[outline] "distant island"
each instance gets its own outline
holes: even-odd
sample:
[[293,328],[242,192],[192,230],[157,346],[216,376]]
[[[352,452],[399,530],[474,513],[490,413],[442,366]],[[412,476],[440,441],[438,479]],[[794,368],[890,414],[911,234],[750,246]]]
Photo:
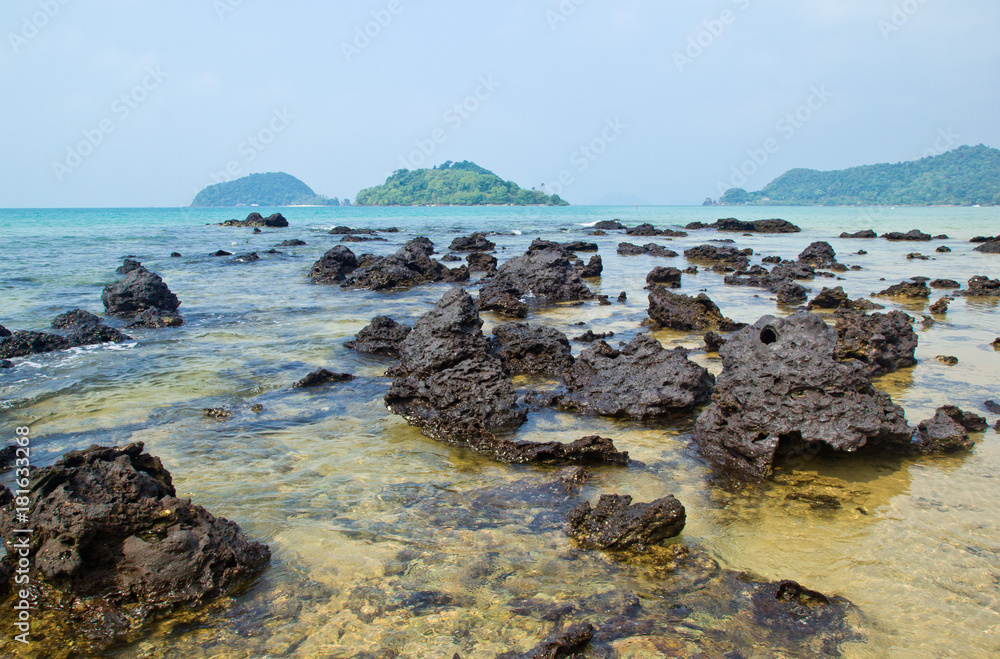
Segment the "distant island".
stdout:
[[197,194],[191,205],[197,207],[275,206],[313,205],[320,206],[329,206],[350,205],[349,200],[341,201],[335,197],[331,198],[316,194],[309,186],[295,177],[283,172],[274,173],[256,173],[231,181],[210,185]]
[[[808,169],[793,169],[780,176],[758,192],[749,192],[741,188],[731,188],[718,200],[721,205],[928,205],[1000,205],[1000,150],[978,144],[978,146],[962,146],[938,156],[929,156],[916,161],[870,165],[825,172]],[[716,203],[709,199],[706,204]]]
[[563,206],[570,205],[556,194],[548,195],[540,191],[523,189],[511,181],[505,181],[492,172],[469,161],[455,163],[449,161],[432,169],[398,170],[389,177],[384,184],[362,190],[356,194],[355,206],[414,206],[437,205],[469,206],[482,205],[532,205]]

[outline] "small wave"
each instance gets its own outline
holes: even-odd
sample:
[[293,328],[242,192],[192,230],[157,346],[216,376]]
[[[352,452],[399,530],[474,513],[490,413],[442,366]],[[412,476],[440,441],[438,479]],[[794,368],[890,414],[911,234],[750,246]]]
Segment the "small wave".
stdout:
[[523,232],[520,230],[514,229],[510,232],[514,235],[520,236]]

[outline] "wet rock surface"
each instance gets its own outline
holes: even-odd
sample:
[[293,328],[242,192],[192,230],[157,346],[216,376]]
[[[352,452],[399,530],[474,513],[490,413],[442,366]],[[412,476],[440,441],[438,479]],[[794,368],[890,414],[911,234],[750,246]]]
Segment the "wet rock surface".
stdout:
[[342,286],[346,288],[361,288],[375,291],[408,288],[420,284],[438,282],[458,282],[467,281],[469,277],[468,267],[462,266],[451,270],[430,256],[434,253],[434,244],[425,237],[418,237],[409,241],[393,255],[382,257],[372,257],[364,261],[359,261],[357,268],[348,275]]
[[892,232],[884,233],[882,237],[890,241],[930,241],[933,237],[929,234],[924,233],[919,230],[915,229],[905,233],[899,232]]
[[278,246],[291,247],[303,246],[307,245],[306,241],[299,239],[288,239],[290,240],[285,240],[278,244]]
[[617,250],[618,254],[624,256],[631,256],[644,255],[660,257],[671,258],[678,256],[678,253],[656,244],[650,243],[641,246],[623,242],[618,245]]
[[629,457],[627,452],[617,450],[612,440],[596,436],[588,436],[569,443],[554,441],[547,442],[515,441],[496,438],[478,450],[500,461],[515,464],[538,463],[562,465],[571,464],[591,464],[628,465]]
[[493,273],[497,271],[498,260],[490,254],[482,252],[473,252],[466,257],[466,261],[468,265],[469,272],[480,272]]
[[324,368],[320,368],[312,372],[292,385],[293,388],[305,388],[319,386],[323,384],[350,381],[355,379],[354,375],[347,373],[332,372]]
[[524,323],[508,323],[494,326],[490,343],[492,350],[511,374],[559,374],[574,363],[569,340],[562,332],[547,326],[534,326]]
[[495,250],[496,244],[486,238],[487,234],[483,232],[474,232],[471,236],[455,238],[451,243],[449,249],[454,252],[489,252]]
[[354,339],[345,343],[345,347],[364,353],[398,356],[401,345],[412,329],[409,325],[401,324],[388,316],[375,316],[370,323],[357,333]]
[[698,222],[689,224],[686,228],[700,229],[705,228],[713,228],[719,231],[727,231],[745,233],[797,233],[802,230],[792,223],[781,219],[770,219],[750,221],[743,221],[733,218],[724,218],[711,224],[707,224]]
[[626,229],[626,226],[622,224],[619,220],[602,220],[593,225],[593,228],[597,230],[622,230]]
[[320,284],[326,284],[343,283],[347,278],[358,266],[358,260],[353,251],[342,245],[338,245],[328,251],[318,260],[313,265],[310,272],[310,277],[313,283]]
[[687,411],[707,401],[711,395],[714,379],[706,369],[688,360],[688,350],[681,348],[668,351],[653,337],[640,334],[628,344],[616,350],[603,341],[592,344],[580,354],[574,365],[562,374],[567,393],[555,396],[553,405],[604,416],[639,419],[651,419]]
[[785,450],[817,444],[836,451],[852,452],[868,444],[907,449],[912,432],[905,420],[903,410],[892,402],[888,395],[873,388],[865,365],[835,360],[837,332],[815,314],[801,313],[784,319],[768,316],[730,336],[720,351],[724,367],[710,405],[699,415],[693,435],[703,454],[717,469],[741,480],[760,480],[769,476],[780,443]]
[[697,297],[674,293],[660,286],[654,286],[648,296],[649,302],[647,324],[655,329],[700,330],[716,327],[726,328],[734,328],[737,324],[725,317],[714,302],[705,293],[699,293]]
[[689,259],[716,263],[729,266],[736,270],[746,270],[749,266],[749,258],[753,253],[752,249],[739,250],[735,247],[710,245],[707,244],[684,250],[684,256]]
[[807,264],[816,268],[828,268],[834,270],[846,270],[846,268],[836,260],[836,255],[835,251],[831,245],[824,241],[818,241],[812,243],[798,255],[798,262]]
[[429,437],[465,444],[474,449],[487,449],[495,438],[494,433],[517,428],[525,420],[525,412],[517,403],[517,394],[499,359],[491,354],[489,343],[482,333],[480,320],[473,300],[463,289],[457,288],[446,293],[432,310],[420,318],[400,347],[400,364],[395,372],[399,374],[385,397],[386,406]]
[[989,254],[1000,254],[1000,241],[994,240],[982,244],[975,248],[974,251]]
[[51,327],[55,329],[70,329],[79,327],[88,324],[99,324],[101,321],[99,317],[91,313],[81,309],[76,309],[59,315],[51,322]]
[[[536,240],[525,254],[505,262],[481,289],[480,298],[484,304],[493,304],[492,300],[501,294],[517,299],[527,295],[549,301],[589,300],[594,298],[592,291],[584,284],[580,275],[570,258],[570,254],[554,243]],[[491,306],[480,306],[485,310]]]
[[121,343],[133,339],[119,330],[101,324],[99,320],[95,322],[90,321],[79,324],[73,324],[86,319],[90,314],[84,315],[71,312],[57,317],[54,322],[71,329],[65,334],[59,334],[35,331],[18,331],[0,339],[0,358],[8,359],[104,343]]
[[280,228],[288,227],[289,223],[281,213],[275,213],[265,218],[259,212],[251,212],[245,220],[228,220],[222,223],[221,226],[234,227],[257,227]]
[[478,309],[484,311],[492,311],[504,316],[512,318],[523,318],[527,316],[528,310],[527,304],[520,299],[521,293],[520,289],[510,286],[494,284],[481,290],[476,302]]
[[598,333],[594,333],[593,330],[588,329],[587,331],[580,335],[572,338],[572,341],[584,343],[591,343],[600,340],[606,339],[615,335],[613,331]]
[[878,237],[876,232],[871,229],[867,229],[852,233],[846,232],[841,233],[839,237],[843,239],[870,239]]
[[582,279],[600,277],[603,272],[603,258],[599,255],[595,255],[591,257],[586,265],[577,265],[577,271]]
[[577,657],[582,655],[574,654],[579,650],[583,650],[594,635],[595,630],[593,626],[587,623],[571,626],[529,650],[520,654],[512,651],[499,654],[496,659],[557,659],[565,657]]
[[974,296],[993,297],[1000,296],[1000,280],[996,279],[990,279],[985,276],[979,275],[969,279],[967,283],[967,288],[963,293],[968,296]]
[[123,280],[106,285],[102,294],[102,301],[108,314],[123,317],[132,317],[146,309],[155,308],[165,311],[175,312],[182,303],[157,274],[140,267],[128,273]]
[[973,448],[974,442],[968,435],[969,431],[980,432],[986,429],[987,425],[985,418],[961,410],[954,406],[943,406],[938,408],[934,417],[920,422],[913,440],[913,449],[919,453],[936,453],[961,451]]
[[[270,553],[267,546],[248,540],[235,523],[215,516],[189,500],[177,498],[170,474],[158,459],[144,452],[142,442],[119,448],[97,447],[68,453],[52,466],[35,471],[30,480],[32,504],[27,522],[16,519],[15,504],[6,488],[0,489],[0,534],[11,539],[15,528],[33,528],[29,551],[32,599],[46,619],[45,637],[59,638],[58,629],[73,639],[75,650],[91,656],[138,632],[152,621],[181,609],[190,610],[246,585],[269,564]],[[1,561],[10,574],[16,557],[10,552]],[[66,648],[51,648],[62,653]]]
[[676,268],[670,267],[657,266],[647,274],[646,279],[647,288],[658,284],[670,288],[681,288],[682,271]]
[[612,550],[630,549],[642,552],[648,547],[680,534],[684,527],[686,515],[683,505],[672,496],[663,497],[650,503],[632,503],[632,496],[603,494],[594,508],[586,501],[568,514],[568,534],[584,546]]
[[184,319],[175,311],[167,311],[154,307],[150,307],[136,314],[126,326],[127,329],[134,328],[159,329],[169,327],[178,327],[184,324]]
[[878,296],[887,297],[899,297],[926,298],[930,298],[930,289],[925,282],[904,281],[898,284],[893,285],[877,293]]
[[915,351],[918,344],[918,337],[911,324],[912,318],[896,309],[886,314],[876,313],[868,314],[851,310],[840,310],[835,313],[835,328],[837,333],[836,358],[842,361],[856,361],[865,365],[871,377],[877,377],[916,364]]
[[955,280],[945,279],[939,279],[931,280],[929,284],[931,288],[942,289],[956,289],[961,288],[961,284]]

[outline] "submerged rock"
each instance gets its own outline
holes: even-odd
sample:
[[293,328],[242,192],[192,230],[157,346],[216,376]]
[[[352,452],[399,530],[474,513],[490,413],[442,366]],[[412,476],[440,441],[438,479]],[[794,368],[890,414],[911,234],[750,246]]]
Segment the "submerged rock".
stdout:
[[143,328],[156,329],[168,327],[178,327],[184,324],[184,320],[177,312],[165,311],[154,307],[150,307],[135,315],[131,321],[126,326],[126,328]]
[[241,254],[234,257],[230,262],[235,263],[252,263],[260,260],[259,255],[255,252],[248,252],[250,253]]
[[482,289],[476,301],[477,308],[482,311],[493,311],[501,315],[513,318],[523,318],[527,316],[528,310],[527,304],[519,299],[522,291],[512,286],[493,285]]
[[905,281],[898,284],[893,285],[888,288],[877,293],[877,296],[890,297],[930,298],[930,288],[923,282]]
[[386,316],[375,316],[370,323],[357,333],[354,339],[345,343],[345,347],[364,353],[398,356],[400,347],[412,329],[409,325],[401,324]]
[[328,233],[332,235],[370,236],[376,235],[377,233],[374,229],[364,228],[352,228],[341,225],[331,229]]
[[55,329],[70,329],[79,327],[88,324],[99,324],[101,321],[99,317],[91,313],[81,309],[76,309],[59,315],[51,322],[51,327]]
[[471,236],[455,238],[452,242],[449,249],[454,252],[489,252],[495,250],[496,244],[486,238],[487,234],[483,232],[474,232]]
[[626,465],[630,462],[627,452],[617,450],[611,439],[594,436],[587,436],[567,444],[557,441],[544,442],[516,441],[496,438],[480,451],[500,461],[513,464],[536,463],[543,463],[564,465],[569,464],[603,464]]
[[418,237],[409,241],[393,255],[382,257],[373,257],[366,261],[359,263],[357,268],[348,275],[342,286],[346,288],[360,288],[377,291],[406,288],[425,283],[440,282],[460,282],[469,280],[469,272],[467,267],[463,266],[451,270],[430,256],[434,251],[434,244],[426,237]]
[[935,279],[929,283],[931,288],[950,289],[956,289],[961,288],[961,284],[956,281],[948,279]]
[[669,351],[650,335],[640,335],[617,351],[603,341],[592,344],[580,354],[574,365],[562,374],[567,393],[556,396],[553,402],[559,406],[605,416],[639,419],[650,419],[687,411],[707,401],[711,395],[714,379],[707,370],[688,359],[688,351],[682,348]]
[[354,375],[347,373],[332,372],[324,368],[320,368],[297,381],[291,386],[294,388],[304,388],[317,386],[329,383],[350,381],[355,379]]
[[543,326],[534,326],[523,323],[507,323],[494,327],[491,345],[493,352],[501,361],[511,374],[558,374],[572,365],[574,361],[569,341],[565,335],[554,328]]
[[416,321],[412,330],[400,346],[400,364],[395,372],[399,374],[385,397],[386,406],[430,437],[464,444],[478,450],[488,450],[496,432],[515,429],[525,420],[525,411],[517,405],[517,394],[499,359],[491,354],[489,344],[481,330],[482,323],[473,300],[463,289],[457,288],[445,294],[433,309]]
[[600,340],[606,339],[614,336],[614,332],[610,331],[601,333],[595,333],[589,329],[581,335],[573,338],[572,341],[584,343],[591,343]]
[[259,227],[282,228],[290,226],[288,222],[281,213],[275,213],[265,218],[258,212],[251,212],[246,219],[241,221],[233,219],[223,222],[220,226],[235,227]]
[[714,399],[698,418],[693,435],[702,452],[715,467],[740,479],[760,480],[769,476],[780,443],[789,448],[817,443],[837,451],[853,452],[866,445],[907,447],[912,434],[901,407],[894,405],[888,395],[873,388],[865,365],[836,361],[835,354],[838,333],[815,314],[801,313],[784,319],[768,316],[732,335],[720,350],[724,368],[718,379]]
[[120,343],[131,340],[131,337],[116,329],[96,323],[86,323],[75,328],[66,335],[33,331],[18,331],[7,337],[0,338],[0,358],[7,359],[45,353],[72,348],[107,343]]
[[278,246],[291,247],[303,246],[307,245],[306,241],[299,239],[288,239],[290,240],[285,240],[278,244]]
[[[15,528],[32,528],[27,558],[35,607],[46,613],[46,637],[73,639],[75,651],[93,656],[157,619],[177,610],[200,606],[250,582],[271,560],[268,546],[248,540],[235,523],[215,516],[189,500],[177,498],[170,474],[158,459],[144,452],[142,442],[119,448],[92,447],[84,451],[70,451],[52,466],[38,470],[31,476],[29,520],[18,520],[11,492],[0,486],[0,535],[13,540]],[[9,551],[0,561],[11,575],[18,554]]]
[[736,270],[745,270],[749,265],[749,258],[753,253],[753,249],[738,250],[734,247],[709,245],[705,244],[684,251],[684,256],[689,259],[707,262],[713,262],[729,266]]
[[556,634],[528,651],[521,653],[512,651],[501,653],[495,659],[554,659],[578,657],[583,656],[575,653],[585,648],[595,633],[594,627],[587,623],[572,626]]
[[648,296],[649,302],[647,324],[655,329],[700,330],[718,326],[725,330],[737,328],[737,324],[723,315],[715,303],[705,293],[699,293],[697,297],[674,293],[660,286],[654,286]]
[[357,256],[348,248],[342,245],[338,245],[328,251],[318,260],[313,265],[310,272],[310,278],[314,284],[325,284],[342,283],[358,266]]
[[694,229],[713,228],[719,231],[725,231],[747,233],[797,233],[801,231],[799,227],[783,219],[770,219],[750,221],[741,221],[734,218],[724,218],[711,224],[699,223],[692,223],[684,227]]
[[613,550],[623,550],[630,549],[642,551],[648,547],[680,534],[684,527],[686,518],[685,510],[682,504],[672,496],[663,497],[650,503],[632,503],[632,496],[603,494],[594,508],[586,501],[569,513],[567,533],[584,546]]

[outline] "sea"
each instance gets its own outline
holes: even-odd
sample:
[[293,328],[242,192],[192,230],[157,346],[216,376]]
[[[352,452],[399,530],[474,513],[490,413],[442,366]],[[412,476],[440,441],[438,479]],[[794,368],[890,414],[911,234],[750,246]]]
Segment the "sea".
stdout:
[[[442,256],[455,236],[494,231],[499,261],[522,254],[534,238],[597,241],[605,272],[590,287],[614,301],[624,290],[627,303],[533,306],[526,322],[550,325],[568,335],[613,331],[612,346],[647,331],[645,276],[656,265],[687,267],[686,259],[616,255],[618,242],[659,243],[679,252],[714,239],[734,239],[739,247],[791,259],[813,241],[828,241],[842,263],[862,269],[806,283],[813,290],[841,284],[851,297],[865,296],[916,275],[965,281],[975,275],[1000,276],[1000,256],[974,253],[971,237],[1000,234],[1000,208],[603,207],[0,209],[0,324],[12,330],[45,330],[58,314],[78,307],[102,315],[101,291],[127,256],[158,273],[181,300],[182,328],[127,330],[133,340],[21,358],[0,373],[0,443],[11,443],[17,427],[30,426],[34,466],[46,466],[69,450],[139,441],[169,469],[179,495],[239,524],[248,536],[271,546],[273,564],[255,584],[205,611],[159,623],[139,638],[106,654],[112,657],[491,657],[508,650],[524,651],[573,619],[572,607],[556,618],[538,612],[610,595],[635,596],[647,611],[669,613],[670,576],[597,551],[581,551],[537,509],[486,525],[468,503],[477,492],[552,475],[554,467],[502,464],[457,446],[429,439],[384,407],[389,359],[350,351],[343,345],[378,314],[410,324],[430,309],[450,285],[432,284],[394,292],[360,291],[310,283],[309,267],[342,239],[331,227],[399,228],[381,241],[347,245],[357,253],[390,254],[415,235],[429,236]],[[790,579],[816,591],[850,599],[857,636],[839,646],[846,657],[995,657],[1000,655],[1000,439],[983,401],[1000,399],[1000,354],[989,344],[1000,335],[1000,300],[956,298],[945,315],[931,315],[926,306],[948,291],[935,291],[929,302],[877,301],[915,317],[918,365],[875,380],[915,425],[946,403],[986,416],[991,426],[966,453],[906,458],[822,457],[778,469],[773,479],[757,487],[733,488],[716,478],[691,441],[692,416],[659,423],[640,423],[549,410],[532,412],[512,439],[571,441],[590,434],[611,438],[636,461],[631,468],[594,468],[583,495],[627,494],[642,502],[673,494],[687,507],[687,525],[677,542],[704,550],[722,568],[769,580]],[[600,219],[675,228],[732,216],[745,220],[781,217],[803,228],[800,234],[744,235],[702,230],[674,239],[588,235]],[[703,268],[683,278],[682,293],[706,292],[728,317],[744,322],[792,313],[764,290],[724,285],[722,275]],[[742,639],[737,657],[814,656],[815,648],[760,648],[747,621],[694,616],[683,623],[708,644],[720,634]],[[691,358],[718,375],[723,364],[703,350],[702,332],[652,331],[665,346],[692,348]],[[840,233],[871,228],[878,232],[918,230],[945,237],[922,243],[840,239]],[[253,211],[284,214],[289,228],[253,230],[218,226]],[[302,390],[290,385],[318,367],[355,374],[355,381]],[[688,656],[656,653],[635,644],[618,646],[618,656]],[[261,255],[253,264],[209,255],[218,250]],[[518,376],[519,392],[553,382]],[[206,418],[204,409],[231,409],[229,419]],[[485,333],[505,319],[484,312]],[[953,367],[936,360],[942,354],[959,358]],[[288,239],[302,239],[306,246],[280,247]]]

